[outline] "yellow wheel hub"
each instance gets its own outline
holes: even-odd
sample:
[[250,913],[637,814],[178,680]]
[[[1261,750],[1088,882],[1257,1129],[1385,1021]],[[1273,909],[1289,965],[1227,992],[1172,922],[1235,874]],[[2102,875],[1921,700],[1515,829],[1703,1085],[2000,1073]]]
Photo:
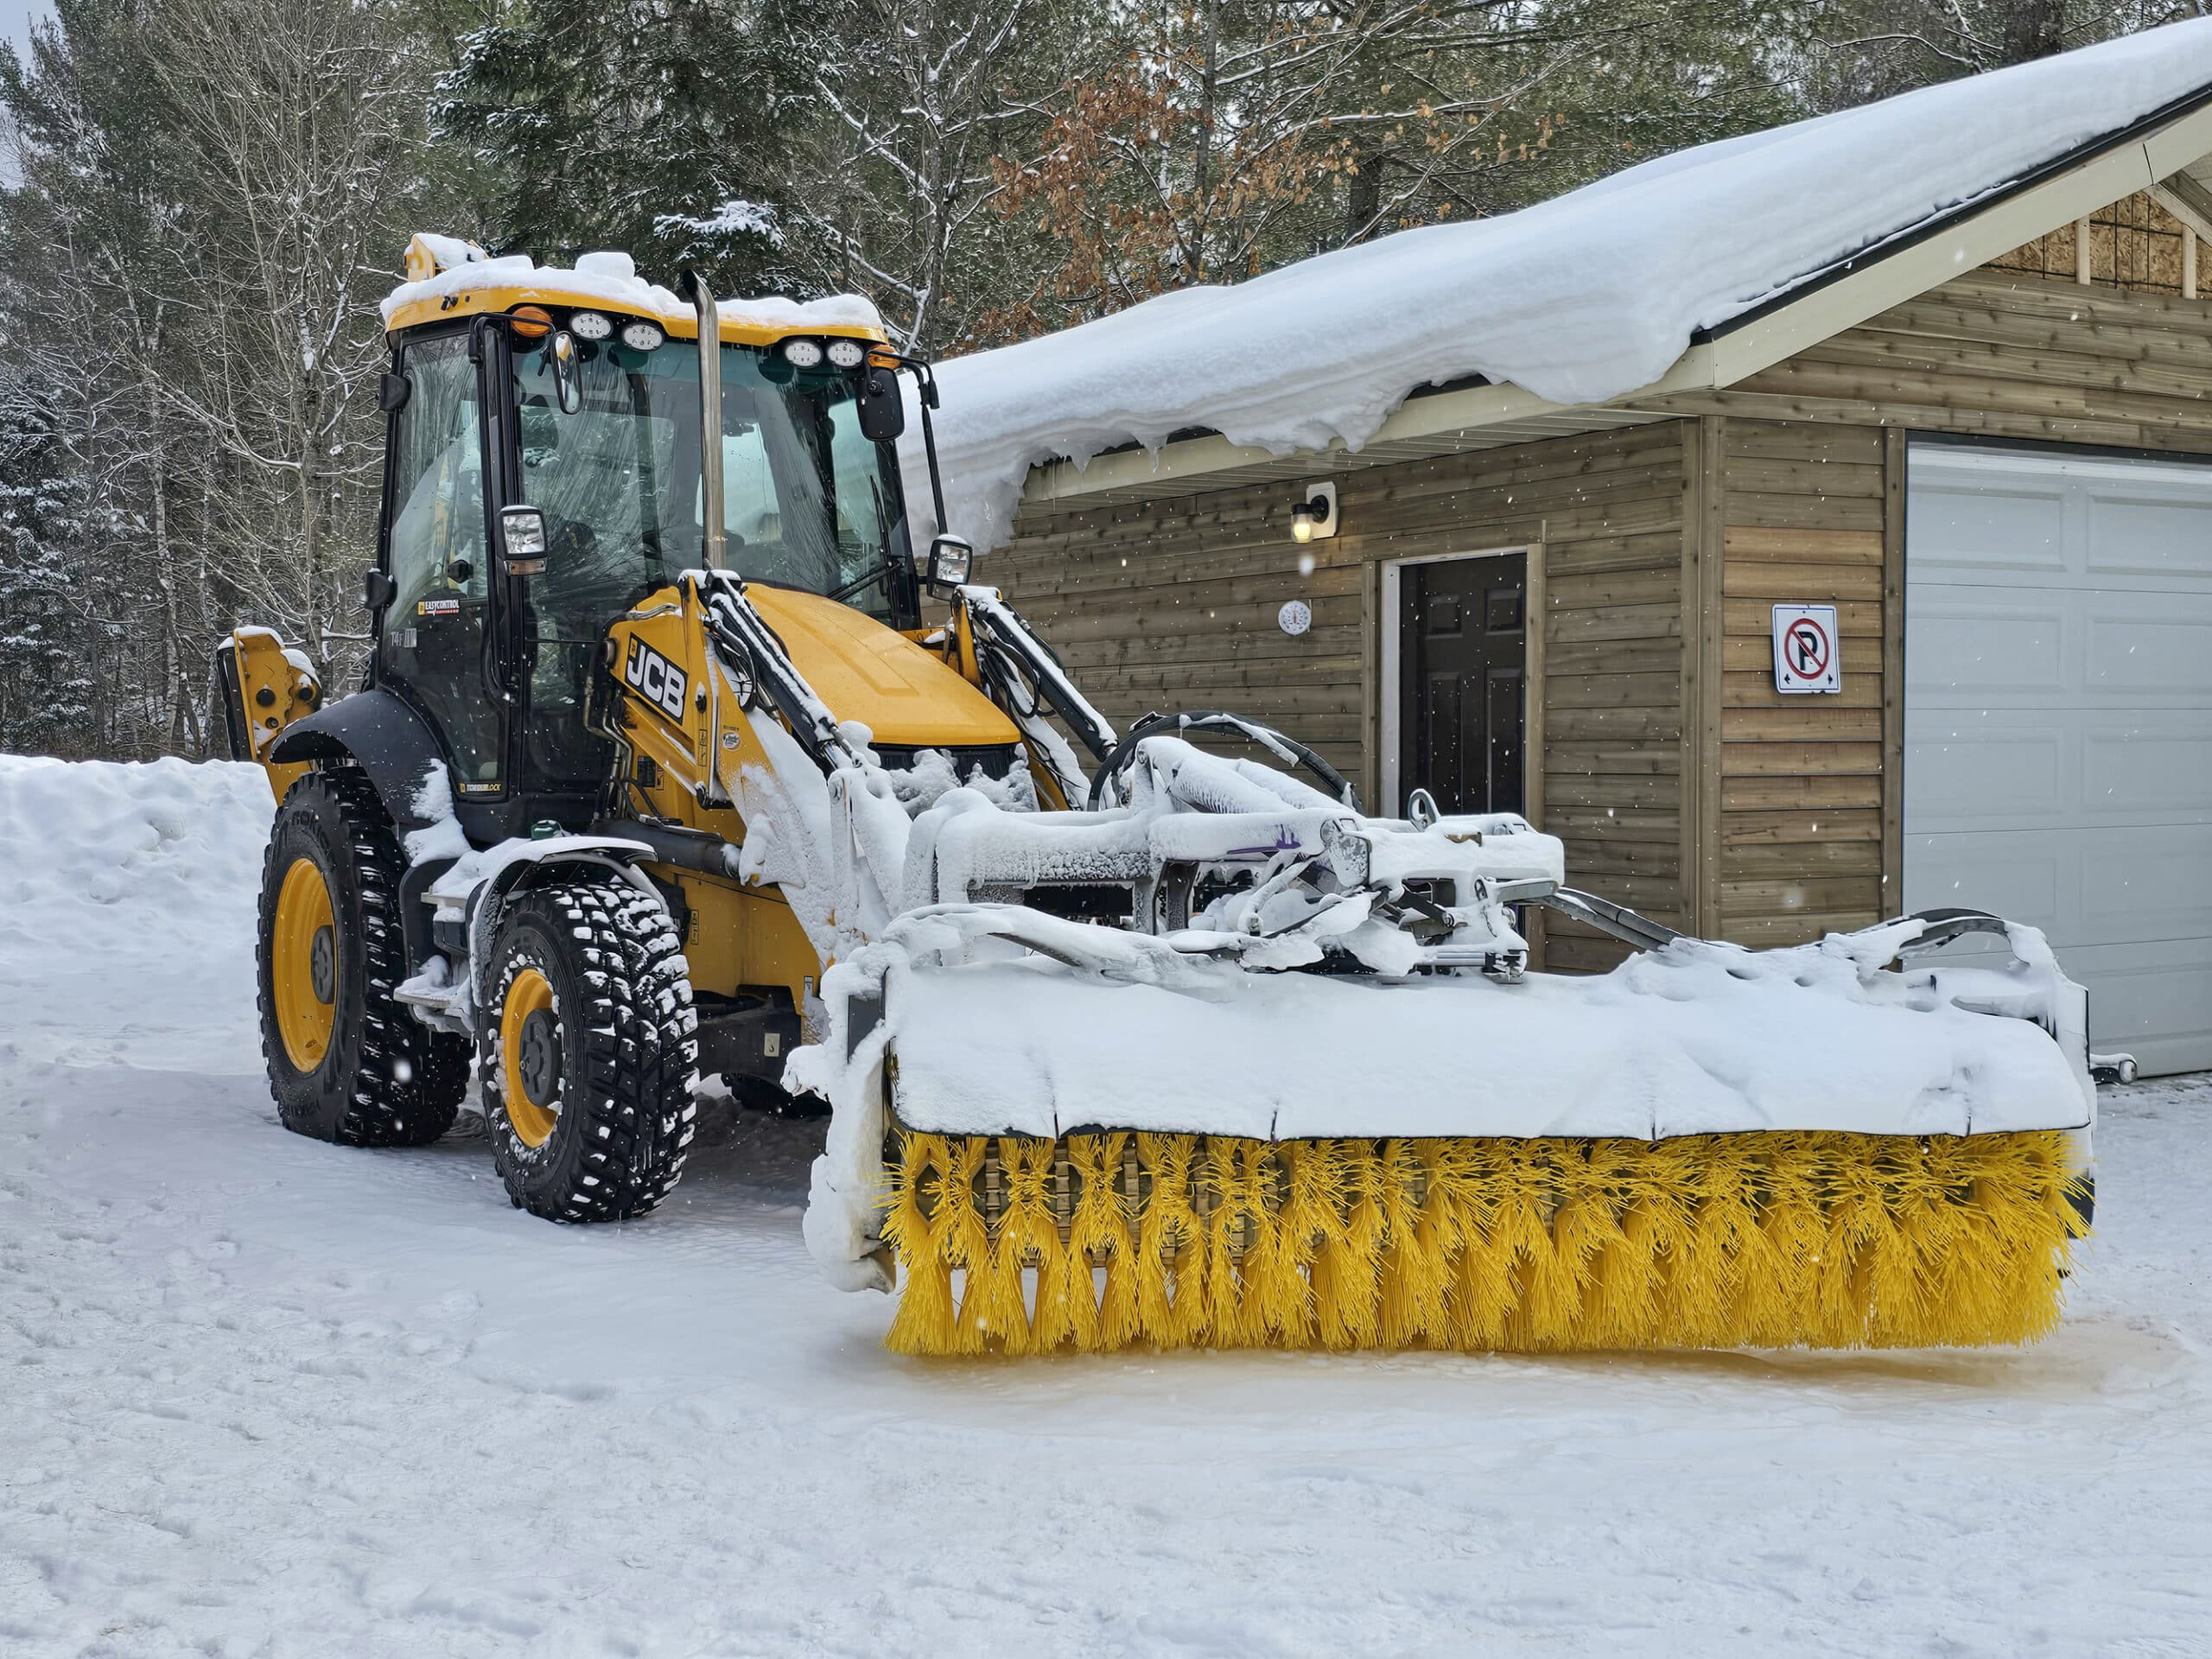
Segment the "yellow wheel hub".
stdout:
[[562,1035],[551,984],[539,969],[524,966],[509,982],[502,1010],[499,1035],[506,1115],[516,1135],[528,1147],[542,1147],[553,1135],[561,1109]]
[[272,990],[280,1038],[290,1064],[300,1073],[312,1072],[321,1065],[329,1048],[334,1021],[338,971],[336,932],[331,895],[322,871],[310,858],[297,857],[287,870],[278,894],[270,943]]

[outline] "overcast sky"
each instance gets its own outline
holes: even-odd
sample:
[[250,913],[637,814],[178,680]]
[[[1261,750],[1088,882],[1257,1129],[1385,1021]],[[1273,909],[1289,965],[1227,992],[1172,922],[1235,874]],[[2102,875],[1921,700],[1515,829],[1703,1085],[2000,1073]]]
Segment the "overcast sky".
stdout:
[[18,46],[27,41],[30,20],[48,16],[51,12],[50,0],[0,0],[0,31]]

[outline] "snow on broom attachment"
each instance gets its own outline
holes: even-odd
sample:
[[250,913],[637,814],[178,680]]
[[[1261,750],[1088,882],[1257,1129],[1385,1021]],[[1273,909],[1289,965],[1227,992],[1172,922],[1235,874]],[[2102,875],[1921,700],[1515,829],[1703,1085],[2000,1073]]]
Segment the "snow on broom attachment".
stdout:
[[[2070,1241],[2083,1234],[2094,1090],[2086,1070],[2086,1001],[2033,930],[1948,912],[1764,953],[1694,940],[1558,885],[1560,844],[1512,818],[1376,821],[1158,736],[1149,738],[1128,808],[1022,821],[952,802],[915,822],[906,891],[927,871],[926,899],[824,979],[827,1040],[800,1052],[788,1080],[830,1096],[836,1109],[805,1223],[810,1249],[840,1284],[903,1289],[887,1344],[910,1353],[1094,1352],[1131,1344],[1547,1351],[1753,1344],[1844,1347],[2024,1342],[2056,1324]],[[1549,902],[1645,950],[1602,978],[1527,976],[1509,903]],[[1123,881],[1147,931],[1102,929],[988,899],[1068,881]],[[2012,952],[1923,967],[1921,953],[1972,931],[1996,932]]]

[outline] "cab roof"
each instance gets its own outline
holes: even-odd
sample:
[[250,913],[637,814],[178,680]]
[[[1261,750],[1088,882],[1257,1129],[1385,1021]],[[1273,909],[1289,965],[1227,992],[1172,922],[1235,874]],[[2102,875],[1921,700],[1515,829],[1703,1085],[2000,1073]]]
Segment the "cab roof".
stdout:
[[[602,308],[626,317],[649,318],[671,337],[696,339],[698,332],[695,308],[669,289],[639,278],[631,256],[617,251],[580,255],[573,269],[537,265],[525,255],[491,257],[474,244],[446,236],[418,232],[408,244],[405,280],[382,301],[381,312],[387,333],[472,315],[503,313],[520,305]],[[887,343],[887,336],[874,305],[859,296],[839,296],[808,302],[774,297],[719,301],[721,338],[725,344],[771,345],[794,335],[842,336]]]

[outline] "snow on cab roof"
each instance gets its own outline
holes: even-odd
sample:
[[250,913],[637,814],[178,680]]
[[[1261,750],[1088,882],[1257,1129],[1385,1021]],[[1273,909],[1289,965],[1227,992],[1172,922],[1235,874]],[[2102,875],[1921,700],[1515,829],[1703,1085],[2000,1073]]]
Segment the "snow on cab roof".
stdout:
[[[594,252],[580,255],[573,269],[537,265],[526,254],[491,257],[472,243],[434,233],[419,233],[411,239],[407,253],[408,280],[397,287],[380,303],[387,329],[424,319],[402,315],[421,302],[499,292],[563,302],[595,302],[622,311],[690,324],[695,312],[690,303],[665,287],[639,278],[632,256],[620,252]],[[804,302],[778,296],[719,301],[718,310],[722,324],[767,334],[812,328],[868,330],[880,338],[884,327],[875,306],[864,297],[847,295]]]
[[1340,440],[1357,450],[1414,390],[1479,376],[1565,405],[1605,402],[1659,380],[1700,330],[1714,329],[1868,251],[2212,90],[2212,21],[2198,20],[1667,156],[1541,204],[1493,218],[1414,229],[1305,260],[1236,285],[1179,290],[1063,332],[944,363],[937,435],[947,479],[948,525],[986,548],[1005,540],[1031,466],[1137,443],[1154,451],[1173,434],[1201,428],[1281,455]]

